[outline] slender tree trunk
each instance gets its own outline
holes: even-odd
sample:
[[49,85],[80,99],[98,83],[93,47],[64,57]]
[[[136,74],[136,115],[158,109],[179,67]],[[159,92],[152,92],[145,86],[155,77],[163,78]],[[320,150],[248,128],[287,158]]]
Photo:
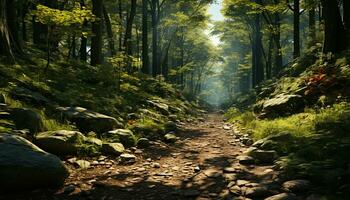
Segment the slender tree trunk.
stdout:
[[115,45],[113,32],[110,18],[106,8],[105,7],[104,5],[103,8],[103,12],[105,24],[107,32],[108,40],[109,47],[111,56],[117,55],[116,54]]
[[[253,63],[252,69],[253,73],[253,86],[255,86],[262,82],[264,79],[264,67],[262,57],[262,41],[261,24],[261,19],[260,14],[256,14],[254,18],[254,31],[253,36],[252,55],[252,65]],[[261,0],[256,0],[257,3],[260,4],[262,3]]]
[[150,74],[149,63],[148,44],[148,1],[146,0],[142,0],[142,72],[145,74]]
[[315,16],[316,18],[316,13],[315,8],[311,8],[309,11],[309,36],[310,40],[309,42],[309,46],[313,46],[316,40],[316,21]]
[[3,55],[7,57],[7,61],[12,63],[14,60],[13,52],[11,46],[10,42],[10,38],[8,28],[6,16],[7,16],[6,11],[7,11],[6,0],[0,0],[0,45],[0,55]]
[[136,10],[137,2],[136,0],[131,0],[131,4],[130,11],[127,21],[125,36],[124,43],[125,50],[127,55],[132,55],[132,28],[134,20],[136,14]]
[[275,71],[274,75],[276,76],[282,69],[283,63],[283,56],[281,50],[281,42],[280,19],[280,14],[278,13],[277,12],[274,16],[274,24],[276,31],[275,29],[274,36],[273,34],[275,44],[274,59],[275,64],[274,62]]
[[103,59],[102,56],[102,47],[103,43],[102,38],[102,33],[103,25],[102,27],[103,11],[103,0],[93,0],[92,3],[93,4],[92,13],[99,19],[92,23],[92,33],[93,35],[91,41],[91,65],[94,66],[101,64]]
[[120,28],[119,33],[119,51],[122,51],[123,50],[123,46],[122,42],[124,41],[122,41],[123,35],[123,15],[122,4],[122,0],[119,0],[118,3],[119,20],[120,21],[119,24]]
[[[80,53],[80,60],[84,62],[88,61],[87,60],[87,37],[86,37],[83,35],[81,35],[80,42],[81,43],[80,46],[79,55]],[[85,4],[84,0],[80,0],[80,7],[83,8],[85,7]],[[88,24],[86,20],[83,23],[83,29],[86,29]]]
[[294,0],[294,29],[293,40],[294,48],[293,57],[296,58],[300,57],[300,0]]
[[271,33],[269,37],[268,53],[266,63],[266,77],[267,79],[271,79],[272,77],[272,61],[273,45],[274,41],[273,40],[273,34]]
[[155,77],[160,74],[158,59],[158,18],[157,1],[159,0],[152,0],[152,7],[151,5],[152,11],[152,69],[153,77]]
[[340,12],[337,1],[331,0],[322,0],[322,4],[324,17],[325,31],[325,36],[323,50],[324,53],[338,53],[341,51],[346,49],[345,31],[344,28],[341,18]]

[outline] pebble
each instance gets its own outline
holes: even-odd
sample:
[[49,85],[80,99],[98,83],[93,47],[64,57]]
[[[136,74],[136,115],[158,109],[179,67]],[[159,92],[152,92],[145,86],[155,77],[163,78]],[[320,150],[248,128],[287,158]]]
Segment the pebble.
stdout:
[[75,191],[76,187],[73,185],[69,185],[64,188],[64,192],[65,194],[69,194]]
[[152,167],[155,168],[160,168],[162,166],[160,164],[155,162],[156,163],[152,163]]

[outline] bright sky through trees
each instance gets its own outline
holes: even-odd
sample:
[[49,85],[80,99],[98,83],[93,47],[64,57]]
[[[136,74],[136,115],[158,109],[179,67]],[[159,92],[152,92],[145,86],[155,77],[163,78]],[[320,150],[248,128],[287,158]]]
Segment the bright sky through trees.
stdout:
[[[208,11],[211,16],[211,20],[214,22],[215,21],[220,21],[224,20],[224,17],[221,12],[222,6],[222,0],[217,0],[215,3],[211,4],[209,9]],[[214,36],[210,35],[211,30],[208,30],[208,33],[212,41],[215,45],[219,45],[220,44],[220,40],[218,36]],[[213,25],[210,25],[210,29],[212,26]]]

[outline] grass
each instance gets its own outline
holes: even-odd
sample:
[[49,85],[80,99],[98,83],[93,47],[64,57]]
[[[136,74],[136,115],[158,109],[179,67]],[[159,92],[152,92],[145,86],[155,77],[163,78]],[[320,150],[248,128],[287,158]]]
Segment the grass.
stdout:
[[257,119],[252,111],[240,112],[238,109],[232,108],[227,112],[225,116],[230,119],[231,122],[237,121],[243,126],[251,130],[252,130],[252,136],[256,139],[261,139],[271,135],[275,135],[284,132],[288,132],[295,137],[306,137],[322,133],[328,133],[335,134],[339,136],[350,136],[350,103],[339,103],[329,107],[316,110],[317,109],[311,109],[307,110],[303,113],[298,114],[287,117],[270,120],[263,120]]

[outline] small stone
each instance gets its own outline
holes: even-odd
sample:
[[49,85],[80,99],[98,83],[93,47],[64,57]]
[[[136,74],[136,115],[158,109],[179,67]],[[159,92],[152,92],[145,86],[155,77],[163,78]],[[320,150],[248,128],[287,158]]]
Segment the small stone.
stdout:
[[236,186],[236,182],[235,181],[231,181],[227,186],[227,188],[230,188],[234,186],[235,184]]
[[235,174],[224,174],[224,177],[227,182],[230,182],[238,180],[237,179],[237,175]]
[[85,160],[78,160],[74,163],[81,169],[88,169],[90,166],[91,165],[90,162],[89,162]]
[[241,155],[243,156],[238,156],[237,159],[238,159],[240,164],[245,165],[250,165],[255,163],[255,161],[253,157],[247,156]]
[[136,149],[134,153],[137,154],[142,154],[144,152],[142,150],[138,149],[137,150]]
[[209,169],[205,171],[204,172],[204,173],[207,177],[212,178],[216,178],[221,176],[222,174],[223,173],[219,170],[215,169]]
[[235,194],[233,195],[238,195],[238,196],[242,194],[241,188],[238,186],[236,185],[230,188],[229,189],[230,193]]
[[93,160],[92,165],[99,165],[99,162],[98,161],[94,161]]
[[65,194],[69,194],[75,191],[76,187],[73,185],[69,185],[64,188],[64,192]]
[[[280,193],[282,194],[278,194],[267,198],[264,200],[298,200],[298,199],[294,194],[290,193]],[[319,200],[321,199],[316,199]]]
[[162,166],[158,163],[152,163],[152,167],[155,168],[160,168]]
[[226,125],[224,125],[223,128],[225,130],[231,130],[231,127]]
[[228,167],[224,168],[223,172],[224,170],[224,173],[235,173],[236,171],[236,169],[232,167]]
[[197,172],[201,171],[200,167],[198,166],[197,165],[194,169],[195,172]]
[[241,187],[242,186],[246,186],[244,185],[251,183],[249,181],[245,180],[237,180],[237,185]]
[[137,146],[141,148],[146,148],[150,146],[150,141],[146,138],[140,138],[137,143]]
[[67,162],[71,164],[73,164],[78,160],[76,159],[78,158],[74,157],[67,160]]
[[178,171],[180,168],[177,166],[175,166],[171,169],[174,171]]

